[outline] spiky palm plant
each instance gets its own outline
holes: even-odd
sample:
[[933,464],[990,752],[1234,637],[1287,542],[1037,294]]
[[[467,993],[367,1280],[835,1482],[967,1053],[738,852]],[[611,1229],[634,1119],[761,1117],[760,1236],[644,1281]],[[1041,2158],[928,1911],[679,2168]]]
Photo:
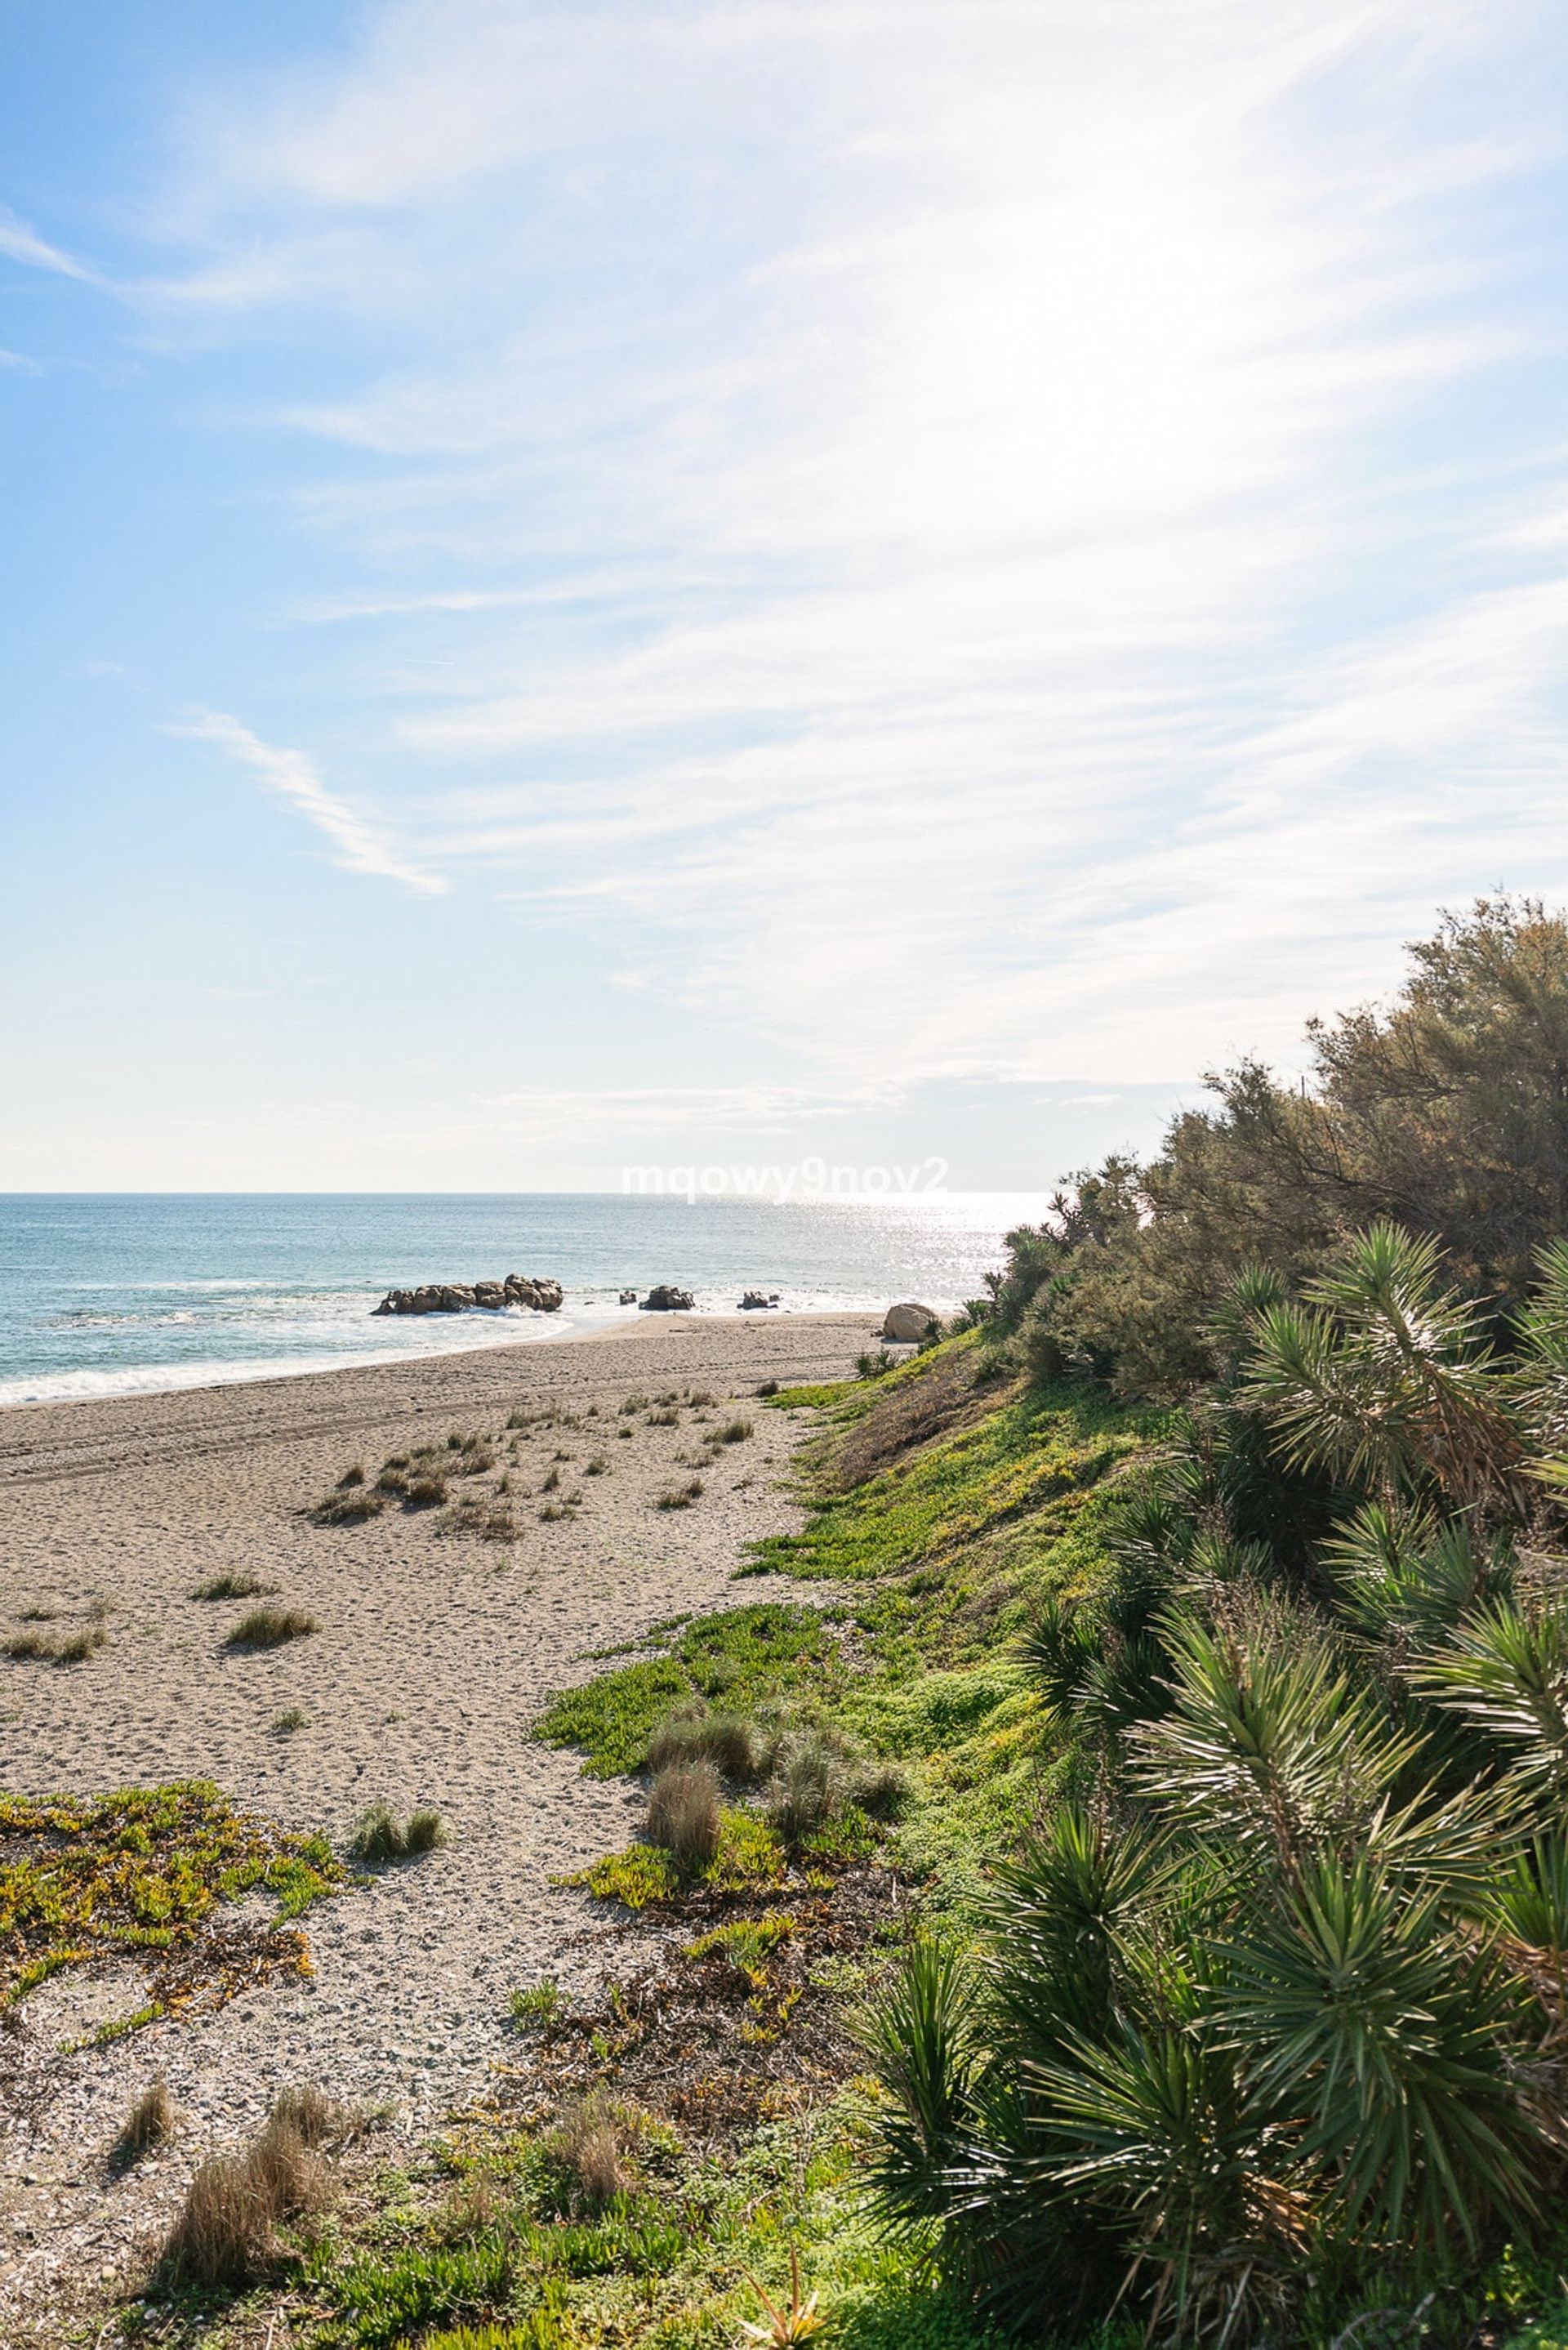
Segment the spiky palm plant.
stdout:
[[1320,1465],[1389,1497],[1435,1484],[1456,1503],[1471,1504],[1517,1490],[1523,1444],[1479,1307],[1441,1284],[1438,1245],[1381,1222],[1354,1237],[1340,1262],[1306,1288],[1303,1304],[1267,1305],[1251,1316],[1254,1352],[1241,1397],[1273,1424],[1283,1456],[1300,1467]]

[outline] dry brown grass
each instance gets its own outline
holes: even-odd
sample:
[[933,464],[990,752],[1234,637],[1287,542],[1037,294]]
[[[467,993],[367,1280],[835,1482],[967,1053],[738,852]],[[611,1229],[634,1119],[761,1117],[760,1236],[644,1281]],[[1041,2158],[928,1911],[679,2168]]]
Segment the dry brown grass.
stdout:
[[184,2203],[165,2242],[159,2265],[161,2282],[239,2290],[263,2278],[278,2253],[277,2230],[327,2209],[336,2189],[333,2172],[318,2149],[320,2116],[342,2113],[318,2091],[296,2090],[281,2094],[257,2142],[243,2154],[209,2156],[193,2176]]
[[701,1495],[705,1488],[701,1478],[693,1477],[678,1485],[662,1490],[656,1498],[656,1507],[661,1511],[673,1511],[691,1507]]
[[924,1376],[889,1389],[847,1433],[831,1463],[831,1489],[843,1492],[865,1482],[939,1434],[944,1434],[994,1408],[995,1389],[982,1397],[975,1393],[982,1364],[972,1349],[964,1349],[939,1359]]
[[160,2077],[151,2082],[132,2103],[113,2147],[113,2159],[118,2167],[128,2167],[154,2147],[166,2142],[173,2131],[178,2115],[166,2082]]
[[596,2208],[635,2187],[637,2177],[635,2156],[646,2129],[646,2118],[600,2088],[564,2113],[546,2141],[548,2150],[571,2170],[586,2201]]
[[718,1848],[722,1823],[720,1774],[706,1758],[669,1763],[655,1774],[649,1792],[646,1834],[649,1842],[667,1849],[680,1868],[694,1869],[711,1860]]
[[107,1644],[108,1636],[99,1624],[78,1632],[55,1638],[34,1631],[17,1635],[5,1642],[4,1654],[13,1660],[22,1662],[43,1662],[64,1665],[84,1662]]

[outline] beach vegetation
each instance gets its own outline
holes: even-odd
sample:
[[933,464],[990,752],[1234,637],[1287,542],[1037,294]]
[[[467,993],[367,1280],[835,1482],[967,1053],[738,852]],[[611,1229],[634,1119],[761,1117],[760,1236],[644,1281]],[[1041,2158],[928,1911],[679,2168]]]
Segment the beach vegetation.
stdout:
[[748,1440],[753,1433],[753,1423],[749,1418],[737,1417],[722,1424],[709,1440],[722,1445],[732,1445]]
[[564,2008],[564,1995],[556,1979],[547,1977],[531,1985],[514,1990],[510,1996],[508,2012],[513,2024],[519,2029],[541,2027],[553,2022]]
[[693,1872],[711,1860],[719,1848],[722,1781],[711,1762],[696,1759],[668,1762],[655,1773],[649,1791],[646,1832],[649,1842],[669,1852],[678,1869]]
[[307,1725],[310,1718],[305,1708],[296,1705],[282,1710],[274,1716],[268,1725],[269,1733],[275,1736],[286,1736]]
[[[133,1955],[147,1973],[151,2000],[141,2020],[178,2012],[196,1999],[218,2004],[251,1981],[309,1973],[308,1945],[296,1922],[315,1900],[344,1888],[348,1876],[320,1835],[292,1835],[232,1802],[209,1782],[193,1781],[91,1797],[0,1795],[0,2011],[17,2007],[37,1985],[66,1968],[95,1966]],[[239,1920],[233,1908],[256,1891],[272,1893],[278,1906],[274,1921]]]
[[364,1483],[362,1475],[347,1487],[341,1483],[315,1504],[310,1513],[313,1522],[323,1526],[360,1523],[379,1515],[388,1504],[389,1495],[384,1487]]
[[470,1492],[459,1495],[448,1509],[441,1523],[443,1531],[454,1534],[469,1534],[489,1541],[513,1541],[520,1531],[507,1494]]
[[166,2081],[159,2075],[134,2098],[114,2142],[110,2158],[117,2168],[128,2168],[154,2148],[166,2143],[173,2134],[177,2121],[176,2108]]
[[191,1595],[193,1599],[207,1601],[246,1598],[265,1594],[274,1587],[250,1570],[228,1570],[214,1575],[197,1587]]
[[844,1674],[832,1628],[818,1609],[798,1603],[770,1601],[730,1608],[705,1618],[679,1618],[646,1636],[650,1654],[562,1693],[537,1721],[534,1732],[550,1745],[579,1747],[587,1774],[607,1778],[639,1770],[649,1762],[649,1740],[665,1719],[681,1709],[753,1714],[765,1703],[794,1692],[823,1689],[826,1678]]
[[212,2154],[198,2168],[162,2248],[153,2280],[157,2286],[241,2290],[264,2279],[288,2251],[278,2233],[326,2211],[335,2198],[337,2181],[321,2149],[329,2138],[345,2134],[343,2110],[317,2089],[286,2091],[275,2101],[265,2128],[252,2146],[241,2154]]
[[226,1635],[225,1645],[235,1649],[271,1649],[319,1631],[319,1621],[306,1609],[267,1606],[250,1610]]
[[703,1480],[694,1475],[678,1484],[662,1489],[656,1498],[656,1506],[659,1511],[669,1512],[690,1508],[704,1492]]
[[732,1710],[709,1711],[700,1706],[684,1706],[670,1713],[655,1729],[649,1739],[646,1759],[649,1769],[657,1773],[672,1762],[708,1762],[728,1780],[744,1784],[758,1778],[771,1749],[765,1731],[753,1716]]
[[440,1812],[427,1805],[417,1808],[404,1821],[384,1802],[377,1802],[365,1809],[357,1823],[348,1847],[353,1857],[369,1866],[379,1866],[420,1855],[448,1844],[451,1836]]
[[31,1630],[10,1637],[4,1644],[4,1654],[13,1661],[47,1663],[64,1667],[86,1662],[107,1644],[108,1634],[99,1622],[75,1631],[52,1636]]

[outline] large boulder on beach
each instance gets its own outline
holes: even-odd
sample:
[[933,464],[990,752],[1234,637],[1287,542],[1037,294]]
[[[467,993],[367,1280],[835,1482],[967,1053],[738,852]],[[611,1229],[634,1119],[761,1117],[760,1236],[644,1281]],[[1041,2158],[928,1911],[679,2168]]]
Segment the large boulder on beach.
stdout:
[[639,1310],[661,1312],[690,1311],[694,1308],[695,1301],[692,1293],[670,1284],[659,1284],[653,1287],[641,1302]]
[[929,1328],[939,1318],[934,1309],[923,1304],[906,1301],[889,1306],[882,1326],[881,1336],[885,1341],[899,1344],[918,1344],[927,1336]]

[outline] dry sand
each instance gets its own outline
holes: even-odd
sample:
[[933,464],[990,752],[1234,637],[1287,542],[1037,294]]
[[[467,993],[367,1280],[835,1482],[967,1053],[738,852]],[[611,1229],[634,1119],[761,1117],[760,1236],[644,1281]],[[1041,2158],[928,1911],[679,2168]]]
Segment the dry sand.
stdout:
[[[689,1410],[673,1430],[618,1414],[627,1395],[710,1388],[717,1421],[763,1381],[844,1377],[875,1336],[867,1315],[667,1318],[592,1337],[158,1396],[16,1409],[0,1414],[0,1633],[15,1633],[24,1608],[54,1607],[65,1630],[107,1602],[109,1643],[90,1662],[67,1669],[0,1659],[0,1788],[28,1794],[205,1777],[291,1828],[324,1830],[340,1849],[365,1804],[434,1803],[452,1825],[452,1844],[309,1911],[315,1980],[249,1991],[214,2015],[160,2025],[65,2061],[58,2043],[139,2004],[139,1970],[65,1973],[33,1995],[7,2058],[47,2088],[40,2113],[0,2115],[0,2308],[12,2340],[47,2341],[51,2300],[144,2258],[202,2154],[244,2136],[284,2084],[316,2079],[340,2096],[386,2102],[411,2135],[483,2091],[490,2065],[507,2054],[507,1993],[544,1975],[585,1989],[609,1956],[586,1897],[550,1880],[626,1841],[638,1823],[633,1792],[581,1777],[576,1756],[533,1743],[527,1727],[553,1694],[592,1674],[591,1651],[641,1639],[659,1620],[807,1587],[734,1575],[750,1541],[799,1522],[779,1484],[801,1426],[749,1404],[754,1436],[723,1450],[691,1509],[655,1507],[702,1437]],[[510,1410],[548,1404],[584,1421],[521,1434],[514,1544],[441,1532],[439,1513],[391,1510],[362,1525],[322,1529],[304,1514],[346,1469],[457,1430],[500,1431]],[[223,1641],[245,1604],[194,1600],[196,1586],[229,1569],[254,1572],[319,1619],[320,1631],[270,1653],[234,1653]],[[170,2150],[116,2181],[105,2158],[133,2094],[161,2073],[184,2117]],[[559,1523],[541,1521],[538,1489],[553,1464],[583,1503]],[[307,1726],[279,1736],[268,1725],[297,1706]],[[581,1476],[596,1452],[610,1473]]]

